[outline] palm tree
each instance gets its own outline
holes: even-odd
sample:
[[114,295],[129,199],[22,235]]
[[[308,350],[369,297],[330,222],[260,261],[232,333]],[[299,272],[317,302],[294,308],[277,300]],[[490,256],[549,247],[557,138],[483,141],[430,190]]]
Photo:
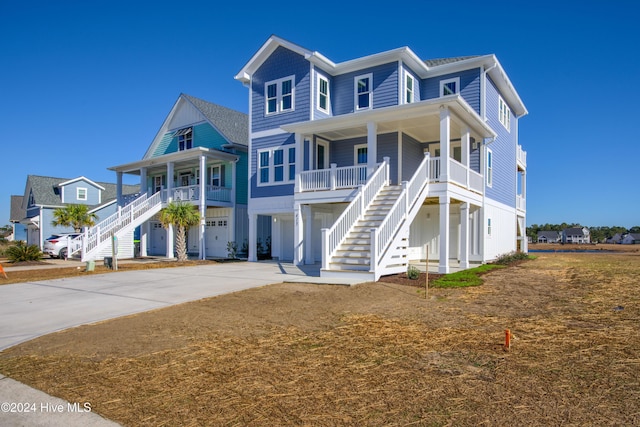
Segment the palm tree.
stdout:
[[176,239],[176,249],[178,261],[187,261],[186,230],[190,227],[199,224],[200,220],[200,215],[196,206],[188,203],[176,202],[170,202],[160,213],[160,221],[166,229],[171,225],[177,228]]
[[54,226],[73,227],[76,232],[81,232],[83,227],[95,225],[95,221],[97,218],[97,214],[89,212],[89,208],[87,205],[77,204],[71,204],[61,208],[55,209],[53,213],[54,218],[51,223]]

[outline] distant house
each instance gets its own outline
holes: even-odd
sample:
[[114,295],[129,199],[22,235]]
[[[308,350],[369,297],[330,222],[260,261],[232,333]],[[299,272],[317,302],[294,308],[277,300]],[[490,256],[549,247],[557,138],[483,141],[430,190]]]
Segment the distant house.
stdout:
[[623,235],[619,233],[616,233],[615,235],[611,237],[606,239],[606,243],[613,244],[618,244],[622,243],[623,237]]
[[562,243],[572,243],[579,244],[590,243],[590,233],[588,228],[584,227],[573,227],[562,230]]
[[561,233],[557,231],[539,231],[537,234],[537,242],[540,243],[557,243],[561,242]]
[[11,195],[10,214],[10,222],[12,225],[13,230],[12,234],[8,238],[9,240],[14,241],[25,241],[26,243],[27,231],[26,226],[20,223],[20,220],[25,217],[25,211],[22,206],[23,200],[23,196],[17,195]]
[[[54,210],[73,204],[81,204],[88,205],[91,213],[95,213],[99,221],[116,212],[117,208],[116,199],[116,184],[95,182],[83,176],[71,179],[32,175],[28,175],[27,179],[24,196],[15,196],[22,198],[20,210],[16,206],[16,218],[12,218],[12,222],[18,222],[26,228],[26,240],[28,244],[35,244],[42,249],[44,240],[52,234],[57,233],[69,233],[75,231],[69,227],[54,227],[51,223],[54,218]],[[130,194],[138,191],[139,186],[126,186],[123,190],[124,194]]]
[[621,242],[623,244],[640,244],[640,233],[630,233],[625,235]]

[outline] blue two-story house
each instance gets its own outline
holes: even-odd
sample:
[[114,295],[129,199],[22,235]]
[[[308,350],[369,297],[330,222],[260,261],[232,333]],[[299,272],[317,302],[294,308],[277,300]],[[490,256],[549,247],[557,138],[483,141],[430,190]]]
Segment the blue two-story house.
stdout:
[[452,267],[467,268],[472,264],[489,261],[504,253],[526,249],[525,227],[526,155],[518,140],[518,121],[528,112],[495,55],[423,60],[407,47],[336,63],[321,54],[272,35],[235,77],[249,89],[249,260],[256,260],[257,241],[263,218],[271,219],[271,256],[299,264],[321,263],[321,275],[375,279],[383,275],[405,271],[412,260],[437,259],[439,272],[448,273]]
[[97,226],[84,236],[83,259],[90,259],[109,233],[125,236],[128,231],[140,227],[140,255],[174,256],[175,240],[173,227],[165,229],[159,221],[159,211],[172,201],[190,203],[197,207],[201,218],[200,224],[188,230],[187,241],[188,253],[201,259],[214,257],[228,257],[230,246],[235,246],[240,253],[248,238],[247,191],[247,177],[248,115],[181,93],[164,121],[142,159],[108,168],[116,172],[117,188],[122,189],[124,175],[135,175],[139,180],[139,192],[133,197],[126,197],[118,190],[119,213],[99,230]]

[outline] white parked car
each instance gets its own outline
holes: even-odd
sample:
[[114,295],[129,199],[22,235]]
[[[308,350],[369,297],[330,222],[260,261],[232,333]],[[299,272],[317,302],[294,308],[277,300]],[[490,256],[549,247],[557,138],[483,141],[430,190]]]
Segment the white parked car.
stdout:
[[53,258],[67,258],[67,242],[68,238],[73,239],[79,236],[79,233],[61,233],[59,234],[55,234],[46,239],[44,243],[44,247],[43,252]]

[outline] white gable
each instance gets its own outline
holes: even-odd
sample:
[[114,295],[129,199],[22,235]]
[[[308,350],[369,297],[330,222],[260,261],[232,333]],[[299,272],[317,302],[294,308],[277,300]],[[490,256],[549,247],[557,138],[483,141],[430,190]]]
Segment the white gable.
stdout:
[[167,124],[167,130],[172,130],[192,125],[206,120],[203,114],[189,102],[186,102],[181,99],[174,113]]

